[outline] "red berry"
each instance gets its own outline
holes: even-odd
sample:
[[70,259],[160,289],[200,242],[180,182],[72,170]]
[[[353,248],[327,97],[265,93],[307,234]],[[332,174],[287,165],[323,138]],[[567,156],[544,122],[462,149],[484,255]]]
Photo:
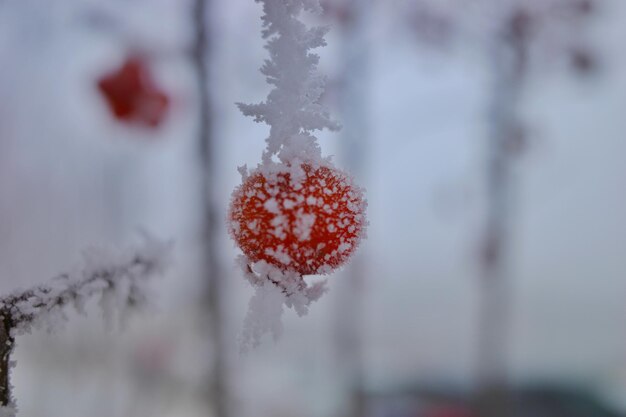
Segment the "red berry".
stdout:
[[323,166],[315,168],[307,164],[302,164],[303,173],[295,181],[291,180],[293,170],[289,167],[268,174],[258,170],[253,173],[234,191],[229,213],[231,235],[247,257],[254,262],[263,260],[283,270],[293,270],[302,275],[327,273],[345,263],[357,246],[366,226],[365,213],[366,206],[361,189],[355,186],[346,174],[332,167]]
[[139,57],[129,57],[119,69],[107,74],[98,81],[98,88],[106,100],[114,117],[125,122],[133,122],[151,127],[158,127],[166,115],[169,105],[169,97],[157,87],[146,64]]

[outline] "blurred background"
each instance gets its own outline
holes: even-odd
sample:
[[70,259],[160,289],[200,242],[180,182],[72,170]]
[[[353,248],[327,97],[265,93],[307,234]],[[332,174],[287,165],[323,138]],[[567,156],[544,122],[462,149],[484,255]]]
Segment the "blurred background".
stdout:
[[283,336],[241,356],[237,341],[253,290],[233,263],[238,251],[227,235],[224,222],[232,189],[241,182],[237,166],[258,164],[269,128],[239,114],[234,102],[261,102],[270,90],[258,69],[267,55],[261,36],[261,5],[250,0],[5,0],[0,3],[0,291],[5,292],[44,281],[79,264],[82,250],[91,246],[125,246],[143,229],[176,243],[175,263],[167,276],[154,281],[151,307],[118,329],[105,329],[95,302],[86,318],[72,313],[63,332],[19,337],[13,380],[21,416],[336,417],[582,417],[626,415],[626,195],[624,191],[626,143],[626,2],[615,0],[324,0],[324,16],[306,16],[307,23],[331,25],[319,68],[329,78],[325,102],[344,127],[340,133],[319,133],[323,153],[351,172],[368,191],[369,236],[348,268],[329,276],[330,291],[301,319],[291,309],[285,313]]

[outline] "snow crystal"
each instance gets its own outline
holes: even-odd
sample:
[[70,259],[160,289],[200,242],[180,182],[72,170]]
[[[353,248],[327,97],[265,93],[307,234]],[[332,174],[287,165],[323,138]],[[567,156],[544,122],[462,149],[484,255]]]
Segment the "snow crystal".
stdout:
[[286,2],[279,0],[256,0],[263,4],[263,38],[268,40],[266,45],[271,58],[260,68],[268,83],[274,86],[266,101],[258,104],[237,104],[244,115],[254,117],[255,122],[265,122],[271,127],[269,136],[266,140],[267,148],[263,156],[264,163],[269,163],[273,155],[277,155],[281,162],[294,165],[295,160],[306,162],[322,161],[321,150],[312,131],[324,129],[337,130],[340,126],[330,119],[329,113],[319,103],[325,88],[325,78],[317,73],[318,55],[308,52],[312,49],[326,45],[324,37],[328,29],[324,27],[307,28],[298,18],[303,9],[318,14],[321,10],[318,0],[293,0]]
[[296,203],[294,200],[286,199],[283,202],[283,207],[288,210],[292,209],[296,204]]
[[116,253],[93,249],[85,252],[84,267],[80,272],[62,274],[50,281],[27,290],[17,290],[10,294],[0,298],[0,311],[9,312],[12,337],[31,332],[33,327],[42,328],[53,331],[59,328],[65,319],[64,306],[73,305],[79,312],[84,312],[84,306],[87,300],[94,297],[100,297],[100,303],[107,320],[111,318],[109,312],[116,306],[121,309],[120,319],[126,308],[135,306],[145,301],[145,279],[156,274],[161,274],[168,265],[171,253],[171,243],[162,243],[146,235],[144,244],[134,249]]
[[240,174],[242,178],[242,181],[244,181],[247,179],[248,175],[248,169],[246,164],[243,165],[236,168]]
[[250,300],[248,312],[244,321],[244,326],[241,338],[241,350],[245,351],[260,344],[262,337],[266,334],[271,334],[276,341],[282,332],[282,322],[283,306],[285,301],[285,297],[280,288],[269,283],[264,283],[256,288],[256,292]]
[[272,198],[269,199],[264,202],[264,207],[268,212],[276,214],[280,213],[276,199]]
[[249,303],[248,312],[244,321],[243,331],[240,338],[241,348],[244,352],[259,345],[263,336],[269,333],[276,340],[282,332],[282,316],[285,306],[294,310],[298,315],[302,316],[306,314],[311,303],[318,300],[327,290],[325,279],[309,286],[300,275],[293,271],[284,271],[264,261],[252,263],[243,255],[238,257],[238,262],[246,277],[256,290]]
[[338,248],[338,250],[340,253],[345,251],[351,248],[351,245],[348,243],[341,243]]
[[[61,274],[47,282],[26,290],[16,290],[9,294],[0,298],[0,315],[5,331],[3,337],[8,348],[3,351],[3,360],[8,360],[15,346],[15,337],[30,332],[35,328],[43,328],[49,331],[54,331],[62,327],[66,320],[65,307],[69,305],[74,307],[78,312],[84,314],[87,300],[98,297],[106,322],[111,323],[114,309],[118,307],[118,315],[121,320],[128,309],[146,302],[144,281],[153,275],[163,273],[170,260],[172,244],[159,242],[144,233],[143,245],[133,249],[116,253],[93,249],[85,252],[83,269],[78,272]],[[0,406],[0,417],[16,417],[17,410],[12,402],[9,406]],[[9,360],[9,366],[13,367],[15,362]]]
[[301,209],[297,211],[296,216],[294,231],[294,233],[300,241],[305,241],[311,238],[310,237],[311,231],[316,219],[316,215],[312,213],[311,214],[307,214]]
[[247,227],[255,234],[259,233],[258,232],[258,220],[254,220],[247,223]]
[[284,240],[287,236],[285,231],[285,227],[288,226],[287,217],[283,215],[277,215],[272,219],[270,223],[274,228],[271,233],[275,235],[278,238]]
[[290,264],[292,260],[290,256],[285,252],[284,251],[284,246],[280,245],[281,246],[278,246],[276,250],[274,250],[270,248],[266,248],[265,251],[266,254],[275,258],[276,259],[281,263],[285,265],[289,265]]

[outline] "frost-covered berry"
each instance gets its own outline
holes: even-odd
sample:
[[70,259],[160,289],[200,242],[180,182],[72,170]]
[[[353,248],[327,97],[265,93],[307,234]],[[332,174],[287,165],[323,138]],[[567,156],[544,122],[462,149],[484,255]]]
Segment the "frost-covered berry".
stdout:
[[361,189],[353,184],[348,175],[330,166],[315,167],[306,164],[295,167],[285,165],[269,170],[257,169],[234,191],[229,213],[231,235],[247,257],[254,262],[265,261],[285,271],[291,270],[303,275],[327,273],[345,263],[356,248],[365,230],[366,223],[365,214],[366,204]]

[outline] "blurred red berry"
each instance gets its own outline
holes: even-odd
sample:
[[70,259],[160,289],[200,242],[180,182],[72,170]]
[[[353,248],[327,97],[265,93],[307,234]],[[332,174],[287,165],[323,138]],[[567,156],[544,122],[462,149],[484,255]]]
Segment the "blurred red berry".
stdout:
[[152,78],[149,68],[143,60],[137,57],[129,57],[121,67],[105,75],[97,81],[97,87],[106,100],[112,113],[116,119],[130,123],[135,123],[154,128],[159,126],[163,122],[169,107],[169,97],[157,86]]
[[234,191],[229,214],[231,234],[238,245],[249,259],[255,262],[263,260],[283,270],[293,270],[302,275],[327,273],[345,263],[356,248],[366,225],[365,212],[366,205],[360,188],[356,187],[347,175],[334,168],[322,166],[317,168],[305,164],[301,167],[304,172],[303,178],[293,181],[289,168],[268,174],[258,171],[250,176]]

